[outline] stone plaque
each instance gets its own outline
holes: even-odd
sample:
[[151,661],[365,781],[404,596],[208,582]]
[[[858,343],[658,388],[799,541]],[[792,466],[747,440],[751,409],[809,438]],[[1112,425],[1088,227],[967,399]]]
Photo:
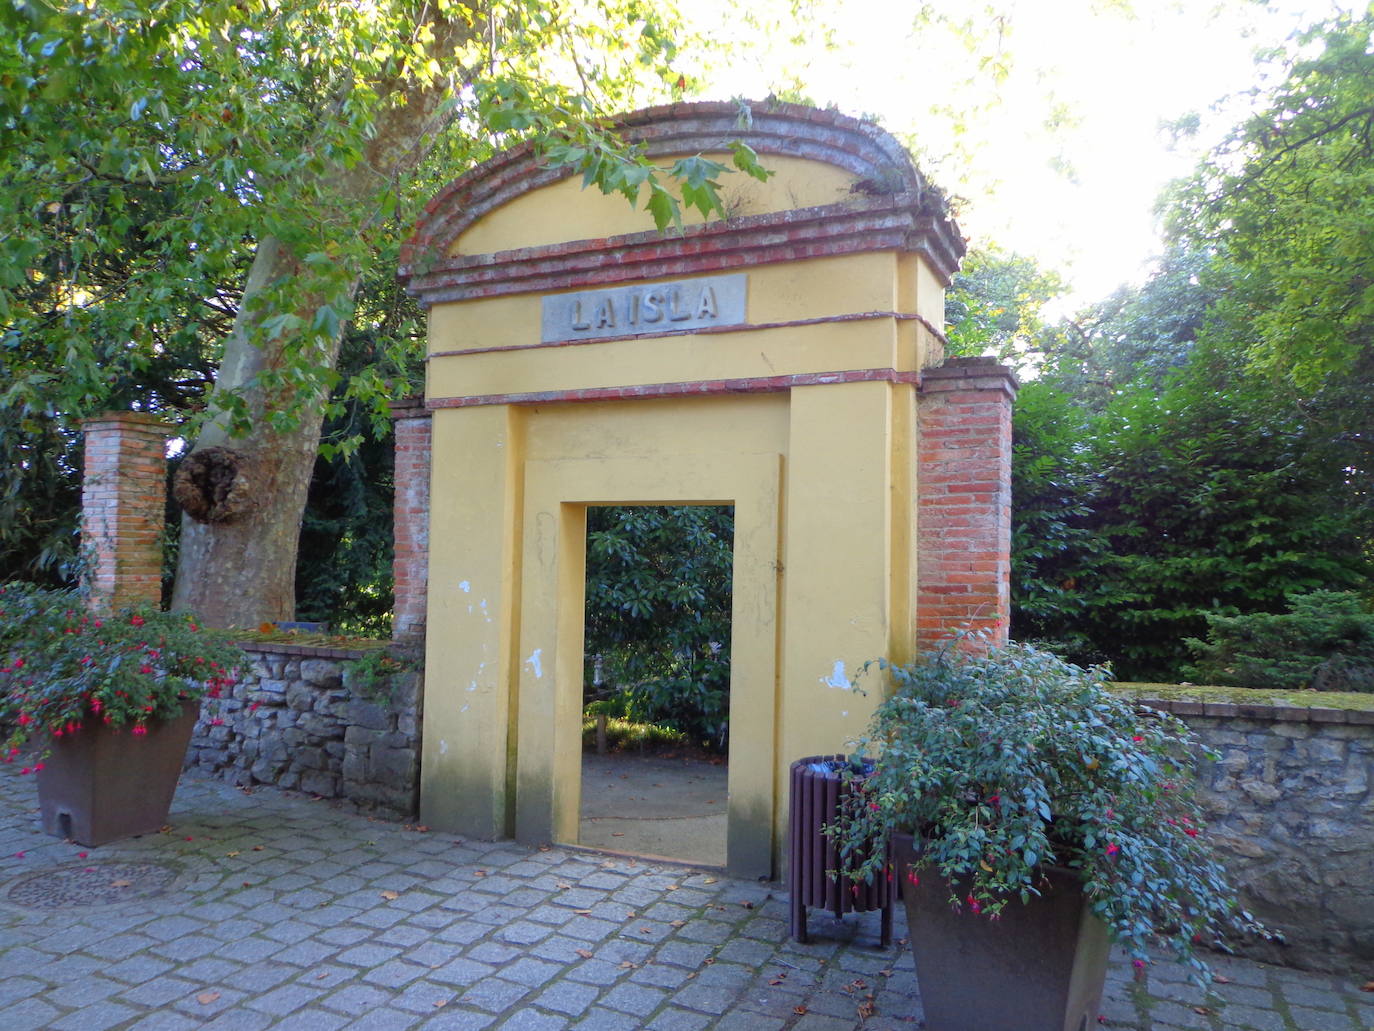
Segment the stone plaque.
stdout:
[[742,325],[745,321],[747,275],[742,273],[665,283],[641,284],[547,296],[542,299],[541,342],[604,338],[696,330],[711,327]]

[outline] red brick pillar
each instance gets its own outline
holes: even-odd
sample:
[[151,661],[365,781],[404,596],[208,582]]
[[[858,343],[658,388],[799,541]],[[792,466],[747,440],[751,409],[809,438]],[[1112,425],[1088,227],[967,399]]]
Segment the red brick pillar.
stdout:
[[418,642],[424,639],[426,614],[430,494],[431,418],[421,399],[414,398],[392,404],[392,416],[395,421],[394,514],[394,548],[393,571],[394,584],[393,639],[398,642]]
[[110,412],[84,420],[85,452],[82,491],[82,550],[84,562],[83,584],[94,608],[109,609],[138,604],[161,605],[162,534],[165,522],[167,426],[154,415],[134,412]]
[[918,545],[916,635],[918,649],[927,649],[952,632],[963,629],[986,630],[995,644],[1007,643],[1009,620],[1011,505],[1011,409],[1018,385],[1010,370],[990,358],[955,358],[923,373],[918,403],[917,485],[918,503]]

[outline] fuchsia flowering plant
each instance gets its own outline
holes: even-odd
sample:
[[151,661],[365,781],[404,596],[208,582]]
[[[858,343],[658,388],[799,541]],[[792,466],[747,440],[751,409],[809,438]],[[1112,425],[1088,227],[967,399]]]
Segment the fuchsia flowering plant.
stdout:
[[44,741],[78,733],[95,721],[138,735],[146,733],[150,723],[177,716],[187,702],[196,702],[204,696],[218,697],[235,679],[244,654],[221,633],[203,629],[193,616],[143,609],[126,609],[110,615],[92,615],[76,592],[48,590],[21,583],[0,584],[0,761],[13,762],[35,734]]
[[856,782],[851,805],[835,834],[856,878],[883,876],[884,850],[871,848],[895,830],[913,834],[919,843],[917,861],[903,877],[941,876],[949,883],[951,905],[993,920],[1008,906],[1041,892],[1046,867],[1068,868],[1080,881],[1093,910],[1139,966],[1147,962],[1149,945],[1164,945],[1203,976],[1207,969],[1195,946],[1221,943],[1227,931],[1265,933],[1239,905],[1206,836],[1191,772],[1200,749],[1185,724],[1170,715],[1139,707],[1109,692],[1105,670],[1078,668],[1045,651],[1022,645],[970,650],[957,643],[907,665],[871,662],[890,675],[893,692],[875,711],[869,737],[858,744],[859,753],[878,756],[873,775]]

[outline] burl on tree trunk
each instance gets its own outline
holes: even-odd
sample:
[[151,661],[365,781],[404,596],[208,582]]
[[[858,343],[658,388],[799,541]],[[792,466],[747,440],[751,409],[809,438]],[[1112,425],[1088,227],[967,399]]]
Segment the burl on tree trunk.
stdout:
[[293,618],[296,557],[301,515],[314,462],[318,427],[302,426],[302,437],[284,448],[280,439],[270,448],[260,442],[240,448],[212,446],[194,452],[185,459],[174,480],[173,491],[185,514],[182,524],[178,575],[173,594],[173,609],[196,611],[209,625],[223,627],[257,627],[260,623]]

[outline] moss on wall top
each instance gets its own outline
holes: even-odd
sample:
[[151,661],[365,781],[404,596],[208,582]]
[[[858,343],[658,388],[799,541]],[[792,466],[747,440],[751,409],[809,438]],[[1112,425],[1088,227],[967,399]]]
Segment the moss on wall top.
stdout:
[[1291,691],[1237,687],[1182,684],[1162,684],[1121,682],[1113,685],[1113,689],[1136,698],[1238,704],[1374,711],[1374,694],[1345,692]]

